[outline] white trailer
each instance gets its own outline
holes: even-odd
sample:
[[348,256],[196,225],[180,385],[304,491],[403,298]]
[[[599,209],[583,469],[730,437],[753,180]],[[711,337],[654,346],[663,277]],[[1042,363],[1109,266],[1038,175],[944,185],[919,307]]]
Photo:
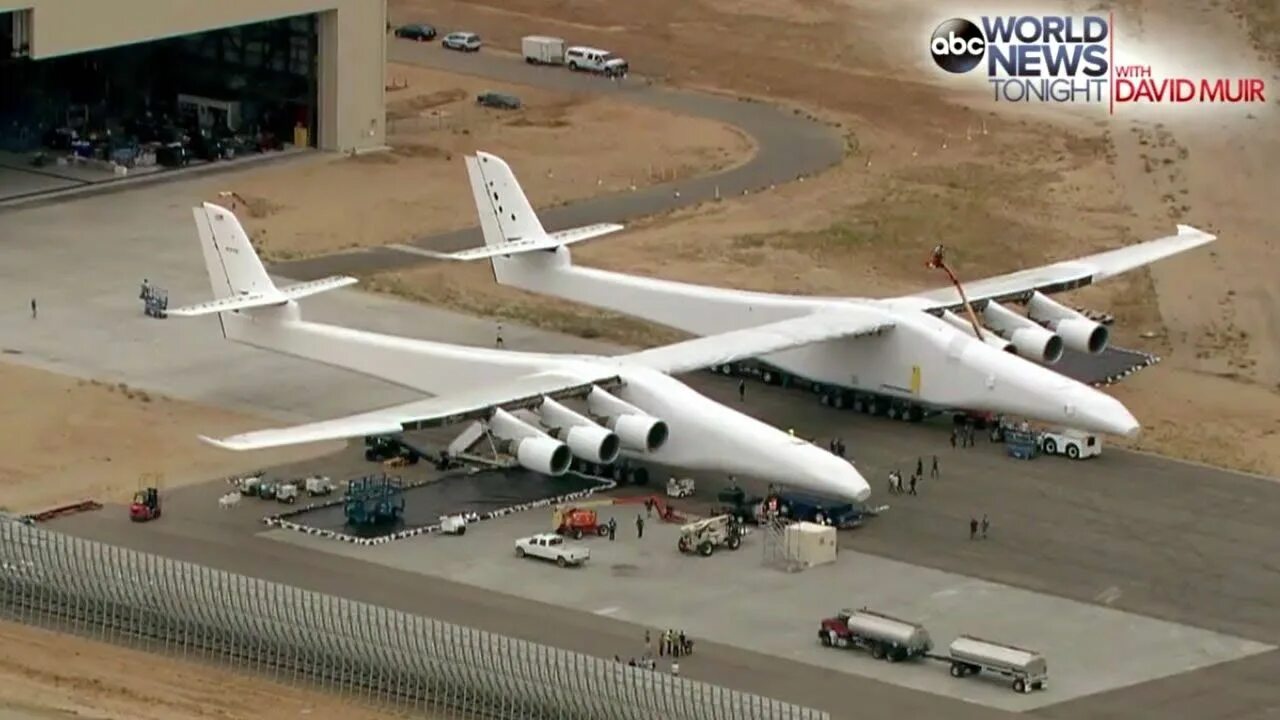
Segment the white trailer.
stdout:
[[564,63],[565,55],[565,40],[555,37],[533,35],[522,37],[522,53],[526,62],[530,64],[559,65]]
[[951,675],[958,678],[976,674],[983,670],[1013,679],[1012,687],[1015,692],[1028,693],[1034,689],[1044,689],[1047,685],[1047,663],[1039,653],[1009,645],[985,640],[971,636],[963,635],[952,642],[949,648],[949,657],[942,658],[951,662]]

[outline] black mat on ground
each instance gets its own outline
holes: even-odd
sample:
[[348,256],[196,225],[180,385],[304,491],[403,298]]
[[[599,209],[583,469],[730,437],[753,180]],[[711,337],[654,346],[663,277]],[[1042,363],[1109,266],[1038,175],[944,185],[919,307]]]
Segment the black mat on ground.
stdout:
[[1151,357],[1146,353],[1115,347],[1111,347],[1096,356],[1068,349],[1064,353],[1062,359],[1051,368],[1075,380],[1088,384],[1103,384],[1117,380],[1129,372],[1143,368],[1152,363]]
[[343,504],[313,510],[289,517],[290,521],[304,526],[362,537],[379,537],[414,528],[438,523],[441,516],[462,513],[482,513],[573,493],[601,485],[599,481],[572,474],[554,478],[520,469],[516,470],[495,470],[448,476],[426,485],[404,490],[405,506],[400,522],[370,527],[347,524]]

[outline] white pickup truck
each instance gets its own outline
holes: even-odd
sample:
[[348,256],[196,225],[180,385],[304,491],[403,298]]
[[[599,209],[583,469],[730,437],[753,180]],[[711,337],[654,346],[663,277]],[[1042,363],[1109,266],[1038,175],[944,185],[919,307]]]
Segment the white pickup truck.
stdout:
[[546,533],[518,539],[515,544],[515,551],[518,558],[531,557],[553,561],[561,567],[583,565],[589,558],[589,549],[582,546],[566,543],[564,538],[554,533]]

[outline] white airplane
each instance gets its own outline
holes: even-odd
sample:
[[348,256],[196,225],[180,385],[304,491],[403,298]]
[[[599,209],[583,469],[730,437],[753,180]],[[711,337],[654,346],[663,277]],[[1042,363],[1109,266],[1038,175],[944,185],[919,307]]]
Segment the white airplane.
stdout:
[[[594,463],[612,463],[622,454],[664,465],[742,475],[860,501],[870,496],[869,485],[851,463],[805,441],[703,396],[669,375],[713,364],[829,339],[879,331],[880,321],[841,313],[831,317],[823,314],[693,340],[616,357],[518,352],[447,344],[379,334],[302,320],[297,300],[357,282],[355,278],[339,276],[279,288],[271,281],[237,218],[227,209],[206,202],[193,211],[215,300],[167,311],[174,316],[218,315],[224,337],[229,340],[370,375],[435,397],[331,420],[203,440],[223,449],[245,450],[392,433],[469,421],[481,421],[493,436],[509,443],[510,452],[524,468],[550,475],[564,474],[575,456]],[[583,401],[581,412],[565,405],[571,398]]]
[[[1140,430],[1138,420],[1116,399],[1045,367],[1061,358],[1064,346],[1092,354],[1103,352],[1108,344],[1108,328],[1049,298],[1047,294],[1077,288],[1213,241],[1215,236],[1181,224],[1175,235],[1074,260],[1016,272],[967,284],[964,298],[952,287],[891,299],[795,296],[702,286],[574,266],[567,245],[621,230],[621,224],[603,224],[546,234],[510,167],[500,157],[480,152],[466,161],[486,246],[453,253],[418,252],[440,258],[465,261],[490,259],[499,284],[605,308],[703,336],[813,317],[847,317],[851,322],[881,329],[760,356],[770,366],[818,384],[829,404],[920,420],[926,410],[958,410],[1013,414],[1095,432],[1132,436]],[[1027,303],[1029,319],[1003,306],[1008,300]],[[967,305],[981,308],[964,320],[954,313]]]

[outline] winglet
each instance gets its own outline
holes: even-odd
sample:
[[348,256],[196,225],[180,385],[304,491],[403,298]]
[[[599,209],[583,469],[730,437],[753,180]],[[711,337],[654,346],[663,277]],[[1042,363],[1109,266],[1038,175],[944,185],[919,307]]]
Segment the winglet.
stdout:
[[1196,235],[1206,236],[1209,239],[1216,239],[1216,235],[1211,234],[1189,225],[1177,224],[1177,235],[1181,236]]

